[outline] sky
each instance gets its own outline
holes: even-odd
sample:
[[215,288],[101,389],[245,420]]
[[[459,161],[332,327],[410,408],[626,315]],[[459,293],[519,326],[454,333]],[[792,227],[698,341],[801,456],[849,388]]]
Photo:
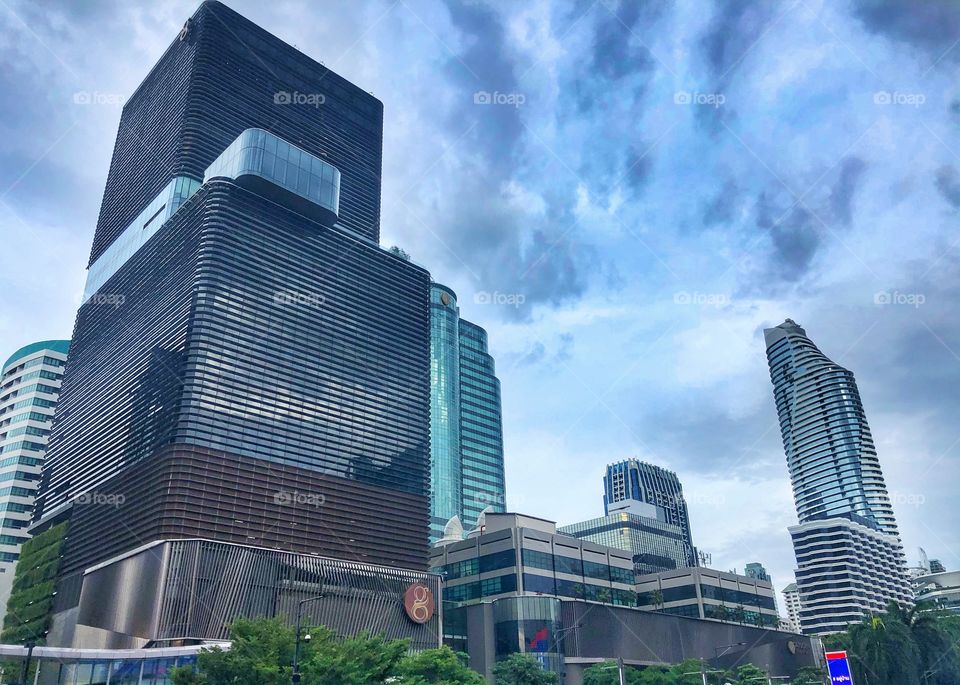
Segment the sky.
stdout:
[[[763,562],[779,590],[793,579],[794,558],[787,529],[796,520],[761,332],[789,317],[799,322],[825,354],[855,373],[910,561],[921,547],[950,568],[960,567],[960,420],[960,82],[960,4],[947,0],[785,0],[444,2],[440,0],[226,0],[227,4],[384,101],[382,244],[402,247],[459,295],[462,316],[487,328],[502,385],[508,508],[567,523],[602,515],[602,476],[607,463],[634,456],[677,471],[688,499],[694,541],[722,571]],[[123,101],[135,89],[198,5],[195,1],[0,0],[0,357],[33,340],[70,337]]]

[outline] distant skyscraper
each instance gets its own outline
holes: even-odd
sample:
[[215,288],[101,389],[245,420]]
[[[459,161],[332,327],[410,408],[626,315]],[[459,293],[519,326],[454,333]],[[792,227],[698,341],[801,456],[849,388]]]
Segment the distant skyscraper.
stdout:
[[683,535],[687,550],[688,566],[697,566],[697,555],[693,544],[686,502],[683,495],[682,486],[676,474],[664,468],[634,459],[628,459],[607,466],[604,482],[604,509],[606,514],[625,511],[656,519],[678,527]]
[[791,583],[782,590],[787,617],[787,621],[791,631],[798,632],[801,630],[800,625],[800,598],[797,585],[796,583]]
[[[353,590],[335,591],[349,574],[361,573],[390,599],[339,613],[398,625],[368,625],[371,632],[406,631],[413,623],[383,607],[402,606],[403,590],[427,568],[429,512],[430,280],[427,270],[378,246],[383,103],[217,1],[201,4],[123,109],[91,255],[85,301],[79,309],[38,502],[38,529],[69,519],[51,631],[56,643],[131,645],[153,640],[222,636],[225,616],[290,613],[297,599],[326,591],[330,611]],[[101,611],[121,591],[129,601]],[[357,563],[391,567],[381,573]]]
[[65,340],[48,340],[30,344],[16,351],[3,365],[0,378],[0,455],[0,480],[4,481],[0,493],[0,511],[3,515],[0,533],[0,621],[5,613],[21,545],[29,538],[26,531],[31,519],[52,420],[60,389],[69,342]]
[[946,571],[945,567],[941,561],[937,559],[930,559],[930,573],[942,573]]
[[486,331],[480,327],[459,317],[456,294],[449,288],[434,282],[431,291],[431,542],[442,537],[445,524],[456,515],[467,530],[474,526],[480,513],[489,506],[496,512],[505,511],[505,487],[500,384],[495,374],[494,360],[488,353]]
[[903,551],[875,449],[853,373],[828,359],[813,343],[800,326],[788,319],[785,323],[765,331],[766,349],[784,446],[800,524],[790,528],[798,565],[796,577],[801,603],[800,622],[804,633],[819,634],[836,632],[874,612],[881,612],[890,599],[905,604],[911,601]]
[[750,577],[770,582],[772,579],[762,564],[756,562],[752,562],[747,564],[746,563],[744,575]]

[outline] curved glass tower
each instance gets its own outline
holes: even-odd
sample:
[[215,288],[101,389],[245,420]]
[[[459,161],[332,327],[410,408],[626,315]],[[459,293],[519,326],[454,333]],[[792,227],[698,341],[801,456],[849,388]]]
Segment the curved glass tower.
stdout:
[[446,286],[434,282],[431,287],[431,543],[443,537],[445,524],[456,515],[468,531],[475,526],[481,512],[488,507],[497,512],[505,511],[505,487],[500,382],[496,376],[494,360],[488,351],[487,334],[484,329],[460,317],[455,293]]
[[903,552],[877,454],[853,374],[825,356],[794,321],[787,319],[782,325],[764,331],[772,384],[800,525],[790,528],[798,563],[797,581],[801,602],[800,622],[804,632],[819,634],[835,632],[873,612],[882,611],[890,599],[906,604],[911,600],[906,580]]
[[431,326],[431,408],[430,415],[431,455],[431,541],[441,537],[446,523],[454,516],[462,516],[462,477],[460,441],[459,315],[455,293],[444,285],[432,284],[430,294]]
[[881,531],[896,535],[897,529],[874,444],[853,374],[826,357],[806,335],[804,330],[789,318],[783,325],[765,331],[768,359],[785,450],[793,486],[798,516],[801,523],[840,516],[854,520]]

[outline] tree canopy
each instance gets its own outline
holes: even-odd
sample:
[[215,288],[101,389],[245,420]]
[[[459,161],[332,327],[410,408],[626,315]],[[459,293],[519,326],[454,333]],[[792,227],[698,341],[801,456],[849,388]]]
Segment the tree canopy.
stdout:
[[[313,628],[302,632],[311,636],[309,641],[301,640],[299,667],[302,685],[370,685],[388,683],[407,685],[484,685],[483,676],[467,667],[466,656],[445,647],[410,654],[406,640],[387,640],[380,636],[365,634],[341,640],[326,628]],[[239,619],[230,626],[231,647],[227,652],[214,647],[199,654],[197,671],[187,667],[174,670],[173,685],[288,685],[291,681],[295,639],[294,631],[279,619]]]

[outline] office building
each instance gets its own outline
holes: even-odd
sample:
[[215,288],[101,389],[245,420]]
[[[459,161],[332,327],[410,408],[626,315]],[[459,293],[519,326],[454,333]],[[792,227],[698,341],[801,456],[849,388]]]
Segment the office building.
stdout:
[[487,335],[484,329],[460,317],[456,293],[446,286],[433,282],[430,295],[431,352],[431,543],[442,537],[447,523],[456,516],[466,531],[475,526],[483,510],[502,512],[505,507],[505,483],[500,384],[495,372],[494,360],[488,352]]
[[960,614],[960,570],[951,571],[939,570],[918,577],[912,580],[915,602],[928,607]]
[[771,582],[772,580],[765,568],[762,564],[755,562],[746,564],[744,572],[745,576]]
[[642,608],[680,616],[713,620],[721,622],[776,627],[779,623],[772,584],[768,581],[732,573],[696,567],[640,576],[637,580],[638,605]]
[[[37,530],[69,520],[50,637],[65,645],[125,647],[178,638],[201,625],[201,637],[218,638],[223,624],[210,615],[174,621],[175,609],[166,601],[185,568],[175,556],[163,567],[128,563],[134,551],[153,544],[183,555],[188,540],[213,545],[208,564],[234,554],[234,546],[265,551],[248,586],[263,590],[229,612],[255,615],[321,591],[325,579],[308,561],[314,556],[354,564],[341,572],[363,577],[373,567],[399,570],[415,579],[427,569],[429,512],[430,282],[428,271],[378,245],[383,103],[216,1],[203,2],[124,107],[90,259],[86,299],[78,313],[38,503]],[[98,602],[113,590],[130,597],[133,587],[137,598],[107,616]],[[195,569],[206,583],[210,570]]]
[[837,632],[869,615],[883,611],[890,600],[909,604],[910,598],[904,554],[877,455],[853,373],[828,359],[807,336],[805,330],[790,320],[764,332],[774,396],[800,524],[789,528],[799,566],[795,574],[801,603],[800,624],[804,633],[821,634]]
[[786,620],[789,630],[796,632],[800,632],[800,622],[799,618],[800,610],[800,597],[796,583],[791,583],[782,590],[785,609],[787,615]]
[[604,515],[625,511],[649,518],[653,518],[681,528],[687,548],[687,566],[697,566],[697,554],[693,544],[686,502],[680,481],[675,473],[667,469],[635,459],[628,459],[607,466],[604,482]]
[[606,516],[560,527],[559,532],[584,540],[629,552],[633,561],[635,574],[641,575],[680,568],[689,566],[689,549],[682,529],[678,526],[663,522],[653,517],[644,516],[628,511],[619,511]]
[[931,559],[929,563],[930,563],[930,573],[942,573],[946,571],[945,567],[941,561],[937,559]]
[[2,514],[0,525],[0,620],[5,614],[21,546],[28,538],[27,528],[31,520],[53,416],[60,390],[69,344],[67,340],[47,340],[26,345],[12,354],[0,370],[0,477],[0,510]]
[[[717,645],[740,644],[723,657],[722,665],[751,662],[774,669],[774,673],[791,675],[803,666],[815,666],[820,648],[811,638],[765,629],[637,609],[632,557],[629,553],[560,534],[553,522],[515,513],[486,513],[482,533],[476,530],[465,540],[432,549],[432,568],[444,577],[444,642],[455,650],[468,652],[471,666],[491,681],[495,663],[517,652],[531,654],[546,669],[559,673],[562,685],[580,685],[584,669],[598,662],[622,657],[627,665],[675,664],[687,658],[717,660]],[[738,590],[755,589],[764,582],[743,579]],[[717,580],[730,594],[729,583]]]

